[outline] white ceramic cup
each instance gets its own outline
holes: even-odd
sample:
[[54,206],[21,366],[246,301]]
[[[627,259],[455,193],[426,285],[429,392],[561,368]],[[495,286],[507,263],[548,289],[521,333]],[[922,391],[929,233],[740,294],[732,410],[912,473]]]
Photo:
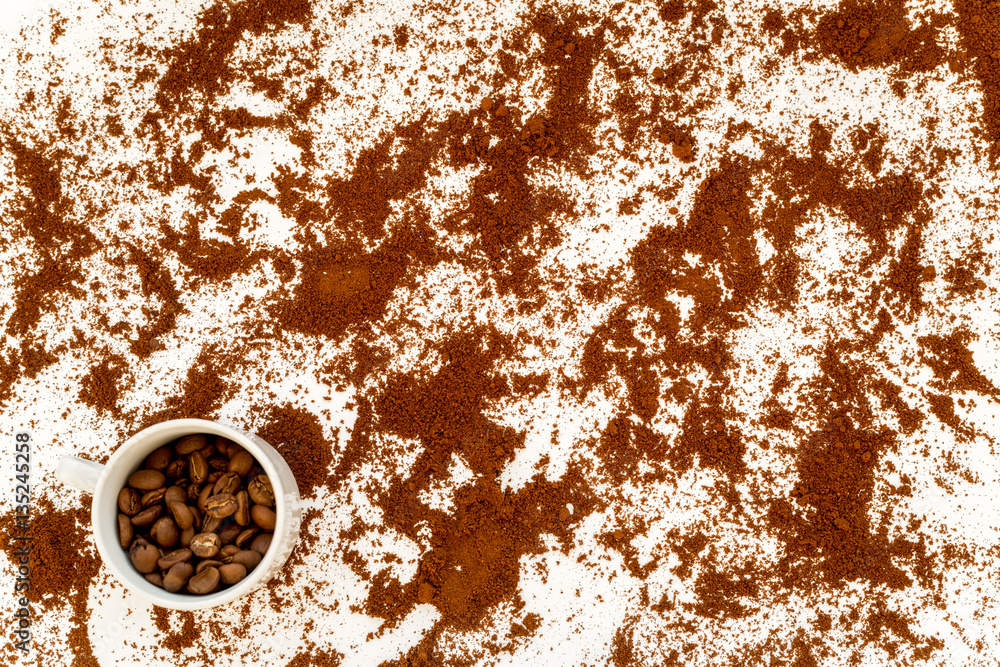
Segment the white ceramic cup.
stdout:
[[[128,589],[158,606],[178,610],[198,610],[228,603],[256,589],[271,579],[288,559],[298,539],[302,515],[301,504],[296,482],[289,466],[274,448],[256,435],[222,423],[198,419],[179,419],[159,423],[135,434],[116,450],[105,465],[77,457],[67,456],[59,461],[55,474],[62,482],[93,494],[92,519],[95,541],[102,560]],[[133,567],[127,551],[121,547],[118,531],[118,495],[130,475],[140,468],[146,457],[157,448],[185,435],[199,433],[219,435],[236,442],[252,454],[271,481],[275,498],[276,524],[272,544],[256,568],[237,584],[208,595],[194,595],[171,593],[150,583]]]

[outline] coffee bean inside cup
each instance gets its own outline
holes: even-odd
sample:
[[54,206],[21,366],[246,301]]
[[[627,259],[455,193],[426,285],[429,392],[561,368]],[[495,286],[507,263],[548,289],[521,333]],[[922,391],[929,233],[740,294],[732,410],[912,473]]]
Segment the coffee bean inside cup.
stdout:
[[129,476],[127,484],[118,495],[118,522],[120,542],[135,568],[149,582],[174,594],[205,595],[239,583],[258,566],[271,544],[277,518],[273,487],[252,454],[236,443],[220,436],[204,434],[190,434],[158,448]]

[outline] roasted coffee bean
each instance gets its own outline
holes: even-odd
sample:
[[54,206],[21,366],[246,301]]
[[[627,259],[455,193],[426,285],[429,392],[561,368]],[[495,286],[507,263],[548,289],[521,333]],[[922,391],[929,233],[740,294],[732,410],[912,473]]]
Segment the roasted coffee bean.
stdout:
[[219,518],[206,515],[202,525],[202,532],[217,533],[221,527],[224,520]]
[[259,553],[263,556],[268,550],[271,544],[273,534],[269,533],[264,533],[255,537],[250,544],[250,549]]
[[184,459],[176,459],[169,464],[163,471],[168,478],[175,479],[179,478],[186,473],[188,462]]
[[168,507],[173,503],[177,502],[178,503],[185,504],[188,499],[186,491],[179,485],[168,487],[164,496],[164,502]]
[[198,450],[205,459],[207,460],[213,456],[216,452],[214,444],[207,444],[204,448]]
[[258,532],[258,528],[256,526],[252,526],[245,529],[240,532],[234,541],[235,545],[241,548],[246,548],[249,543]]
[[120,542],[123,549],[129,549],[134,537],[134,530],[130,518],[124,514],[118,514],[118,523]]
[[222,566],[218,569],[222,583],[229,585],[235,584],[244,579],[247,575],[247,570],[244,565],[237,563],[230,563]]
[[129,555],[134,567],[141,573],[148,574],[155,571],[160,554],[157,548],[140,537],[133,544],[130,550]]
[[195,483],[200,484],[204,482],[208,476],[209,472],[207,463],[204,457],[198,452],[194,452],[188,458],[191,480]]
[[223,473],[219,471],[211,471],[205,480],[206,485],[211,486],[214,490],[214,485]]
[[203,521],[203,516],[197,507],[189,505],[188,507],[192,513],[194,517],[194,521],[193,525],[198,526],[202,525]]
[[262,560],[262,554],[254,550],[243,550],[233,556],[231,562],[242,564],[248,572],[253,570]]
[[221,567],[224,563],[217,559],[208,559],[206,560],[201,560],[196,567],[196,573],[200,573],[207,568],[212,567],[216,568]]
[[221,475],[213,487],[213,494],[216,495],[222,493],[226,493],[234,495],[241,490],[241,478],[234,473],[227,473]]
[[158,560],[157,565],[160,569],[168,570],[177,563],[188,562],[193,558],[193,552],[187,548],[180,548],[165,555]]
[[205,504],[212,495],[213,488],[209,486],[205,486],[199,494],[197,498],[197,502],[196,506],[200,511],[205,512],[206,509]]
[[145,579],[154,585],[163,588],[164,586],[164,580],[163,575],[159,572],[154,572],[149,574],[144,575]]
[[160,517],[163,508],[162,505],[154,505],[133,516],[131,520],[134,526],[141,527],[151,526]]
[[129,516],[133,516],[141,510],[141,498],[136,490],[129,488],[124,488],[119,492],[118,499],[118,506],[121,512]]
[[196,484],[192,482],[186,487],[186,491],[188,496],[188,500],[193,502],[198,499],[202,488],[199,484]]
[[247,450],[241,450],[234,455],[229,461],[228,468],[228,472],[233,472],[242,477],[247,475],[254,463],[253,457]]
[[267,475],[256,475],[247,486],[247,491],[250,495],[250,499],[259,505],[263,505],[266,507],[274,507],[274,487],[271,486],[271,481]]
[[146,492],[141,498],[140,502],[143,508],[159,503],[163,500],[166,493],[166,488],[161,487],[161,488]]
[[231,561],[232,556],[242,550],[240,548],[232,544],[227,544],[220,549],[219,557],[225,564]]
[[172,517],[162,517],[155,522],[150,530],[150,537],[161,547],[165,549],[173,548],[177,544],[180,531]]
[[251,518],[258,526],[264,530],[273,531],[276,523],[276,515],[274,511],[262,505],[254,505],[251,510]]
[[185,547],[189,547],[193,538],[196,534],[196,530],[193,526],[188,528],[181,531],[179,542],[181,546]]
[[258,475],[252,479],[248,486],[247,490],[250,498],[254,503],[268,507],[273,507],[275,503],[273,488],[269,479],[266,475]]
[[143,469],[132,473],[128,479],[128,485],[138,490],[147,491],[163,487],[166,480],[165,475],[157,470]]
[[227,469],[229,460],[223,456],[214,456],[207,459],[210,470],[225,472]]
[[146,459],[144,464],[144,468],[149,469],[163,471],[171,461],[173,457],[173,452],[170,447],[164,446],[153,451]]
[[250,522],[250,506],[248,493],[245,491],[239,491],[235,497],[237,505],[237,509],[233,516],[236,523],[241,526],[247,526]]
[[218,518],[225,518],[234,514],[237,508],[237,504],[234,495],[227,493],[210,496],[205,503],[205,510],[208,515]]
[[176,593],[182,590],[194,573],[194,568],[189,562],[178,562],[172,566],[163,577],[163,586],[169,592]]
[[219,570],[215,567],[208,567],[192,577],[187,584],[187,590],[191,593],[198,595],[208,594],[212,592],[218,587],[220,580]]
[[221,547],[221,540],[217,534],[208,532],[204,532],[194,536],[190,544],[190,548],[194,554],[202,558],[210,558],[216,555]]
[[207,439],[205,435],[201,434],[192,434],[180,438],[174,448],[177,453],[182,456],[186,456],[196,451],[204,448],[207,444]]
[[172,502],[168,507],[177,524],[182,530],[191,527],[194,523],[194,515],[189,507],[181,502]]
[[[230,458],[238,451],[239,447],[236,443],[222,436],[217,436],[215,442],[216,450],[228,458]],[[232,448],[238,448],[235,450]]]
[[229,545],[233,543],[241,531],[241,527],[236,524],[229,524],[220,529],[217,534],[218,534],[223,545]]

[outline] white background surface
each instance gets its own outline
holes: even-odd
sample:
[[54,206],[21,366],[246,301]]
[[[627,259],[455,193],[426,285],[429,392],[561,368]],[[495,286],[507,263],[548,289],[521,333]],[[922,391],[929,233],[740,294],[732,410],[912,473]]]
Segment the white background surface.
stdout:
[[[666,590],[683,602],[693,594],[668,572],[669,561],[643,582],[628,575],[620,555],[599,545],[594,537],[620,519],[610,512],[589,516],[568,556],[554,550],[522,558],[521,593],[527,612],[537,611],[547,623],[537,635],[489,663],[500,665],[558,665],[605,664],[615,632],[627,619],[654,638],[662,620],[637,610],[640,589],[645,583],[653,600]],[[344,667],[372,666],[400,655],[422,638],[439,617],[431,605],[420,605],[396,628],[366,640],[381,624],[356,610],[368,588],[342,561],[314,550],[294,579],[310,583],[319,602],[299,598],[295,585],[282,593],[290,604],[283,613],[272,611],[263,592],[250,601],[258,617],[246,624],[238,608],[198,615],[248,650],[219,658],[225,665],[285,664],[310,642],[345,654]],[[891,163],[902,164],[921,136],[920,111],[913,99],[899,100],[888,91],[888,80],[877,71],[863,71],[848,85],[832,88],[823,81],[837,67],[817,65],[811,69],[781,71],[768,80],[753,80],[737,105],[720,105],[716,130],[739,113],[777,134],[818,113],[835,119],[845,112],[886,121],[894,130],[886,149]],[[77,404],[68,420],[58,417],[76,391],[82,361],[70,358],[18,388],[16,403],[2,414],[6,432],[29,424],[34,434],[33,491],[72,504],[77,496],[54,486],[51,474],[59,454],[107,452],[121,435],[117,426]],[[935,655],[932,664],[996,665],[1000,647],[995,631],[997,582],[995,554],[974,569],[946,571],[948,612],[925,611],[905,592],[892,601],[914,615],[913,631],[945,639],[948,649]],[[568,461],[577,442],[601,429],[614,412],[613,397],[595,396],[572,405],[553,395],[543,395],[529,405],[494,405],[494,420],[527,431],[527,446],[501,477],[512,489],[523,485],[542,453],[549,456],[556,471]],[[932,484],[918,485],[907,509],[926,515],[931,530],[985,554],[998,543],[998,459],[989,443],[978,442],[960,457],[980,478],[946,495]],[[147,604],[127,594],[102,570],[90,591],[90,638],[100,665],[175,665],[176,657],[163,650]],[[568,268],[586,260],[601,269],[619,263],[662,212],[649,201],[635,221],[618,221],[611,202],[624,191],[615,174],[581,187],[580,198],[595,205],[595,215],[553,253]],[[702,636],[674,635],[704,643],[697,664],[712,664],[712,653],[807,625],[814,611],[809,600],[795,599],[769,610],[769,618],[709,625]],[[996,193],[996,181],[965,156],[948,168],[953,189],[933,205],[941,224],[928,234],[927,246],[942,251],[969,225],[996,225],[995,221],[970,221],[962,199],[973,192]],[[351,390],[333,395],[304,372],[277,367],[279,378],[268,388],[303,407],[323,405],[326,433],[352,425]],[[811,341],[802,337],[803,323],[771,320],[763,313],[749,333],[734,342],[734,352],[746,366],[770,367],[766,353],[782,351],[792,358]],[[669,505],[678,523],[701,517],[704,489],[712,482],[696,470],[676,488],[623,489],[637,515],[655,516]],[[978,112],[976,95],[966,85],[943,73],[940,81],[929,81],[921,99],[939,103],[941,142],[952,131],[960,149],[972,142],[965,129]],[[1000,382],[997,348],[998,317],[992,302],[985,299],[965,305],[961,314],[981,337],[973,347],[978,367],[995,382]],[[345,508],[328,513],[328,525],[316,528],[324,544],[333,545],[338,531],[349,526],[355,513],[378,524],[379,512],[362,497],[321,491],[313,506]],[[153,395],[183,376],[199,349],[190,346],[152,360],[138,371]],[[191,318],[179,324],[179,334],[197,332],[201,321],[226,319],[239,291],[206,292],[190,295]],[[818,227],[812,239],[813,274],[821,277],[852,249],[838,227]],[[400,577],[413,572],[421,545],[371,534],[355,545],[371,563],[388,554],[401,555]],[[66,617],[55,614],[40,621],[34,641],[51,651],[46,664],[69,664],[72,659],[65,646]],[[335,134],[382,103],[393,110],[395,87],[367,90],[370,107],[355,107],[328,119]],[[607,314],[583,305],[579,330],[564,332],[556,353],[569,359],[579,347],[582,335]],[[406,5],[390,2],[370,6],[359,23],[359,35],[396,17],[412,15]],[[40,2],[9,3],[0,16],[10,36],[20,11],[35,11],[25,22],[45,21]],[[950,432],[931,423],[917,436],[940,452],[958,448]],[[188,25],[200,4],[178,2],[157,10],[180,25]],[[987,430],[998,415],[996,404],[982,401],[964,417]],[[476,636],[452,638],[475,645],[516,619],[511,608],[500,607],[495,625]],[[287,240],[287,223],[268,213],[265,240],[276,244]],[[634,542],[643,564],[656,552],[659,538],[654,530]],[[246,395],[224,407],[223,418],[243,426],[242,402],[255,399],[249,386]],[[629,174],[630,187],[675,175],[679,166],[670,163],[667,172]],[[759,405],[757,386],[749,379],[734,389],[749,407]],[[805,318],[834,330],[843,314],[822,312],[819,307]],[[900,468],[910,470],[920,465],[916,446],[895,456]],[[765,98],[788,99],[789,113],[765,112],[758,104]],[[114,21],[96,17],[93,4],[84,3],[81,12],[99,32]],[[862,591],[848,589],[838,602],[842,611],[862,603]],[[863,657],[865,664],[893,664],[871,648]],[[680,206],[689,205],[697,177],[678,196]],[[759,464],[781,471],[789,463],[777,457]],[[926,320],[914,324],[913,331],[933,331],[939,323]],[[396,362],[402,368],[413,361],[414,349],[406,349]],[[607,235],[588,232],[605,221],[615,221]],[[803,357],[797,370],[807,375],[814,360]],[[3,595],[4,617],[12,611],[12,595]],[[733,552],[750,547],[729,535]],[[765,7],[746,5],[744,15],[759,14]],[[70,26],[70,32],[85,41],[87,30]],[[821,664],[844,664],[846,658],[834,655]],[[463,278],[440,270],[442,283]],[[1000,272],[993,273],[986,294],[993,292]],[[265,172],[265,165],[252,163],[245,168]],[[9,69],[2,76],[9,87],[13,74]],[[752,545],[773,552],[776,544]],[[890,351],[900,359],[907,349]],[[556,428],[559,442],[549,444]],[[4,472],[12,489],[9,465]],[[278,149],[276,161],[288,158]]]

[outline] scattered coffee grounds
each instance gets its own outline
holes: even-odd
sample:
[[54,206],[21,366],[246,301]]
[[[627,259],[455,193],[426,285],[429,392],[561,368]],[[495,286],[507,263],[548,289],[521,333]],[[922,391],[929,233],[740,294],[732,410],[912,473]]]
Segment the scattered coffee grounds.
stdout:
[[988,276],[991,270],[990,266],[985,263],[986,258],[984,253],[980,250],[972,250],[960,260],[948,267],[944,273],[944,278],[949,284],[949,291],[956,296],[969,296],[986,287],[986,283],[979,277],[979,272],[984,272]]
[[137,338],[130,341],[131,352],[139,357],[149,356],[155,349],[162,349],[163,344],[160,338],[170,333],[176,324],[176,317],[180,308],[178,301],[178,294],[172,279],[163,266],[139,249],[134,246],[129,248],[130,261],[138,272],[141,282],[143,296],[154,297],[158,300],[157,309],[144,313],[148,322],[139,329]]
[[301,653],[296,656],[288,663],[288,667],[338,667],[342,662],[342,655],[336,652],[328,651],[320,649],[315,649],[305,653]]
[[996,68],[997,52],[1000,48],[1000,25],[990,6],[980,0],[955,0],[954,9],[958,16],[956,24],[967,61],[963,63],[970,73],[978,79],[982,87],[982,102],[983,112],[982,123],[990,159],[995,169],[1000,158],[1000,71]]
[[[53,9],[6,42],[0,58],[16,84],[6,89],[0,155],[3,272],[7,293],[0,353],[0,407],[34,430],[39,476],[66,450],[105,460],[125,436],[170,418],[214,418],[260,434],[289,461],[304,501],[304,535],[286,565],[260,590],[208,614],[131,610],[129,640],[88,622],[89,598],[123,592],[97,577],[86,511],[37,506],[38,540],[35,601],[38,655],[95,665],[95,652],[123,664],[155,659],[178,664],[404,665],[573,664],[585,665],[942,664],[988,654],[996,635],[995,531],[989,514],[992,411],[998,401],[995,296],[1000,144],[997,11],[979,0],[914,5],[895,0],[844,0],[822,7],[756,7],[700,0],[659,0],[653,4],[527,3],[504,12],[480,6],[381,6],[309,0],[211,2],[175,16],[155,7],[124,23],[119,2]],[[142,530],[141,556],[159,561],[177,547],[163,513]]]
[[[202,629],[197,623],[194,612],[182,612],[160,607],[154,607],[152,613],[155,626],[164,636],[162,642],[164,647],[175,653],[179,653],[185,649],[194,646],[201,637]],[[180,620],[179,627],[173,627],[172,619]]]
[[897,65],[905,72],[930,72],[942,63],[943,50],[939,43],[938,27],[927,24],[915,29],[911,26],[904,3],[898,0],[842,0],[836,11],[825,14],[817,22],[816,35],[822,52],[837,58],[853,70],[878,66]]
[[817,418],[822,430],[808,434],[798,453],[798,482],[788,501],[777,501],[770,510],[769,517],[778,534],[786,543],[786,555],[777,569],[790,586],[803,575],[791,563],[819,571],[806,577],[809,582],[814,575],[835,583],[865,578],[893,589],[905,588],[913,582],[895,564],[896,560],[925,556],[925,545],[901,537],[889,543],[884,530],[873,530],[870,518],[874,471],[880,459],[897,448],[896,436],[886,428],[873,430],[874,415],[864,385],[870,370],[864,367],[852,368],[844,359],[847,348],[832,343],[827,345],[820,363],[823,375],[817,378],[812,389],[818,409]]
[[[438,374],[421,383],[407,376],[392,378],[372,407],[381,431],[419,440],[422,447],[408,476],[398,478],[385,490],[372,489],[391,527],[418,540],[421,529],[429,532],[429,550],[419,559],[417,577],[404,585],[383,575],[374,577],[367,607],[373,614],[393,621],[405,615],[414,603],[436,605],[445,623],[462,628],[473,628],[492,607],[517,595],[520,556],[538,550],[542,531],[567,541],[572,525],[586,518],[596,503],[578,471],[568,471],[559,482],[550,482],[537,474],[517,493],[504,492],[496,483],[503,464],[523,446],[523,435],[491,422],[482,412],[485,400],[509,393],[508,381],[489,372],[492,363],[508,346],[495,332],[482,331],[448,341],[439,352],[446,361]],[[430,507],[424,496],[432,486],[447,480],[456,461],[462,461],[479,481],[455,492],[453,513]],[[356,425],[353,445],[363,437]],[[480,349],[481,341],[486,341],[486,350]],[[366,448],[371,454],[386,456]]]
[[87,375],[82,378],[79,397],[84,403],[104,412],[108,412],[117,417],[121,417],[121,410],[118,403],[124,377],[126,372],[125,361],[122,357],[108,357],[92,367]]
[[[29,561],[30,573],[27,594],[33,612],[32,651],[38,658],[56,660],[50,653],[53,648],[38,644],[38,617],[59,617],[67,619],[67,640],[71,653],[72,667],[92,667],[98,664],[92,652],[88,629],[90,610],[88,598],[90,585],[98,573],[100,562],[89,535],[90,509],[89,497],[84,496],[79,500],[80,506],[72,509],[57,509],[49,497],[35,495],[26,534],[16,522],[14,511],[0,516],[0,545],[12,564],[19,561],[16,552],[26,547],[30,550]],[[30,543],[12,540],[13,535],[31,535]],[[15,665],[21,658],[18,652],[12,651]]]
[[317,417],[308,411],[289,406],[271,408],[262,425],[256,428],[256,433],[267,442],[276,448],[288,464],[295,476],[299,491],[304,496],[312,496],[327,479],[330,466],[333,459],[332,447],[323,434],[323,428]]
[[221,350],[212,349],[203,351],[193,365],[188,368],[180,393],[167,398],[164,407],[144,416],[141,421],[141,428],[169,419],[190,418],[213,419],[218,416],[219,409],[231,391],[224,377],[223,369],[229,367]]
[[930,383],[932,387],[960,392],[971,391],[988,396],[997,397],[1000,391],[975,365],[973,352],[967,347],[974,337],[969,331],[959,329],[946,336],[932,335],[922,336],[917,339],[923,350],[921,361],[932,370],[934,378]]

